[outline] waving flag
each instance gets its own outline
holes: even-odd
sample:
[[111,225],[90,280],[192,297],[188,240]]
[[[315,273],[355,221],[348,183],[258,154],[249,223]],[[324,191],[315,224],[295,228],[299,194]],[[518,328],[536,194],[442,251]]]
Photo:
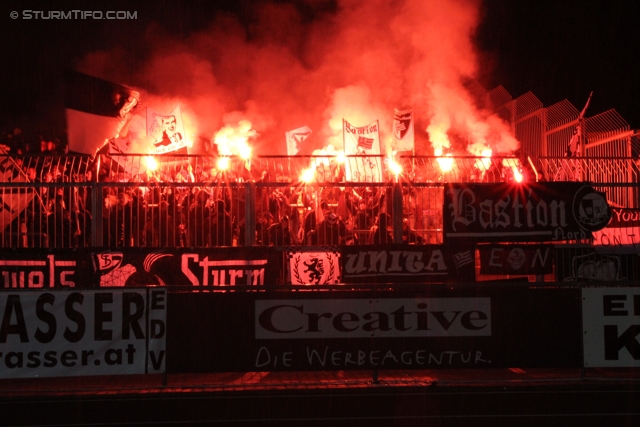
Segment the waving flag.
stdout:
[[[5,230],[18,216],[23,211],[30,205],[34,196],[34,192],[33,188],[27,187],[25,188],[4,188],[0,193],[0,231]],[[0,179],[0,183],[7,183],[11,182],[15,183],[20,182],[28,183],[29,180],[21,168],[12,157],[8,155],[4,149],[0,148]],[[16,232],[19,230],[12,230],[11,231]]]
[[356,127],[343,119],[343,127],[344,151],[346,155],[359,155],[362,157],[350,157],[346,163],[345,171],[347,181],[366,182],[382,182],[382,171],[380,153],[380,146],[379,125],[378,121],[373,122],[366,126],[360,127]]
[[286,132],[285,137],[286,137],[287,151],[288,156],[293,156],[300,152],[303,142],[309,137],[312,132],[308,126],[304,126],[299,128]]
[[95,154],[109,139],[117,137],[122,128],[131,120],[133,110],[139,102],[140,93],[124,86],[74,71],[68,71],[65,77],[65,101],[69,147],[71,151],[86,154]]
[[580,113],[577,120],[577,124],[573,135],[568,145],[566,155],[568,157],[572,157],[579,156],[585,154],[581,151],[585,148],[582,145],[582,129],[584,120],[584,116],[589,105],[593,93],[592,91],[583,109]]
[[415,138],[413,118],[412,110],[402,110],[394,109],[394,121],[393,144],[393,149],[396,151],[414,151]]
[[[589,105],[593,93],[592,91],[583,109],[578,116],[576,127],[567,147],[565,155],[567,158],[574,157],[579,157],[584,155],[583,132],[584,116]],[[577,181],[581,180],[581,165],[579,159],[564,159],[554,178],[555,181]]]

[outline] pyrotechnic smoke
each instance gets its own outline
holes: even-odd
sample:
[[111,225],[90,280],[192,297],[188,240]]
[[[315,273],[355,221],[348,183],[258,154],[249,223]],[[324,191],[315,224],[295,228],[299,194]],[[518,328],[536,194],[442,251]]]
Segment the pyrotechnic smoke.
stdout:
[[81,71],[147,90],[142,104],[160,112],[170,112],[179,103],[182,108],[185,127],[192,138],[203,136],[213,141],[221,130],[242,126],[260,135],[251,143],[256,154],[286,154],[284,132],[306,125],[314,131],[301,155],[328,148],[342,149],[342,118],[359,127],[379,119],[384,152],[392,135],[393,109],[397,107],[413,108],[416,124],[417,151],[421,154],[433,154],[433,149],[458,150],[478,154],[489,147],[494,153],[510,153],[519,145],[501,119],[477,107],[477,103],[464,84],[475,78],[478,70],[478,57],[473,44],[473,36],[479,21],[479,0],[461,0],[308,0],[299,2],[249,3],[251,9],[240,7],[237,15],[221,14],[206,28],[182,38],[171,38],[159,26],[152,26],[138,43],[151,54],[142,68],[128,71],[112,66],[123,59],[122,49],[95,53],[84,58],[79,65]]

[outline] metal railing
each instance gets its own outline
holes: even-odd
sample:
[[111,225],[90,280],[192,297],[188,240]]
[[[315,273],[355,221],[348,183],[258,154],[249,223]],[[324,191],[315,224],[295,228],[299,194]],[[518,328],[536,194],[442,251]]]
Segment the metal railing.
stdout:
[[261,157],[253,159],[221,158],[197,156],[167,156],[157,157],[124,155],[120,156],[3,157],[0,161],[3,167],[0,195],[2,199],[2,237],[0,247],[36,247],[57,248],[80,247],[206,247],[254,245],[331,245],[380,243],[438,244],[443,242],[443,187],[445,182],[509,182],[522,172],[529,181],[537,175],[546,180],[585,180],[605,192],[614,206],[637,207],[639,166],[632,158],[539,158],[542,170],[535,172],[529,162],[513,157],[402,157],[395,160],[403,169],[398,175],[393,173],[388,160],[380,156],[316,157]]

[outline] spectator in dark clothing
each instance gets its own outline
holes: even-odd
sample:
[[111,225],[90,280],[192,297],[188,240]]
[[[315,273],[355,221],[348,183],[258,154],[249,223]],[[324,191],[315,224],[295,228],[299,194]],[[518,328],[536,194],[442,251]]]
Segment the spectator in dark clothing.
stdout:
[[205,206],[208,195],[203,191],[199,191],[189,209],[187,226],[189,239],[189,246],[194,247],[204,247],[208,241],[209,231],[209,225]]
[[291,237],[289,227],[289,217],[285,214],[280,221],[271,225],[268,229],[267,236],[268,234],[268,240],[267,244],[270,246],[291,246]]
[[344,244],[346,233],[346,224],[333,212],[329,212],[325,217],[325,219],[318,224],[316,231],[317,244],[322,245],[339,245]]
[[377,218],[376,223],[371,229],[369,241],[370,244],[386,244],[393,243],[393,238],[389,230],[391,226],[391,219],[389,215],[385,213],[380,213]]
[[209,214],[210,240],[210,246],[214,247],[221,246],[233,246],[234,229],[231,215],[227,212],[225,203],[223,200],[219,199],[215,201]]
[[422,245],[425,241],[423,237],[414,230],[410,228],[408,220],[404,219],[402,223],[402,244],[415,244]]
[[160,201],[158,208],[158,214],[151,217],[147,220],[145,227],[145,240],[147,246],[156,247],[174,247],[178,246],[179,239],[178,238],[176,225],[173,218],[169,213],[168,208],[168,203],[165,201]]

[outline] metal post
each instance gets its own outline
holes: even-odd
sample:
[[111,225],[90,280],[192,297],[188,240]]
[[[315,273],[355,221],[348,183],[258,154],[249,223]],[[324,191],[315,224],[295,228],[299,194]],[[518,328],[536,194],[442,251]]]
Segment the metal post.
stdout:
[[256,197],[256,187],[255,182],[245,182],[245,231],[244,246],[255,246],[256,215],[256,205],[255,201]]
[[92,228],[91,233],[91,246],[95,247],[99,247],[103,246],[103,205],[102,188],[97,181],[90,183],[91,200],[92,204],[91,209],[92,218],[91,225]]
[[393,235],[393,243],[398,244],[402,243],[402,220],[403,206],[402,187],[400,183],[394,183],[392,189],[392,213]]

